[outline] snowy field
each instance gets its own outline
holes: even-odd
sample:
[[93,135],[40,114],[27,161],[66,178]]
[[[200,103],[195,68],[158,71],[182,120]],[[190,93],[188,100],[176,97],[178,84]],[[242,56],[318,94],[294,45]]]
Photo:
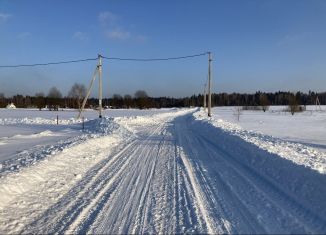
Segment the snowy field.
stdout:
[[[82,130],[82,121],[77,119],[78,112],[75,110],[51,111],[34,109],[0,109],[0,162],[17,157],[17,155],[27,153],[24,150],[34,147],[48,145],[52,145],[60,141],[63,142],[68,139],[80,135]],[[125,110],[121,109],[119,110],[116,109],[112,110],[103,110],[103,116],[112,117],[123,117],[148,115],[158,113],[171,112],[171,109],[157,109],[143,110],[133,109]],[[95,119],[98,117],[98,111],[92,110],[85,110],[82,115],[85,119],[85,121]],[[58,126],[57,123],[57,115],[58,117]]]
[[[326,234],[326,155],[325,150],[326,112],[313,112],[314,106],[305,112],[292,115],[282,112],[282,107],[272,107],[268,112],[256,111],[243,111],[238,122],[233,107],[216,107],[210,119],[201,109],[105,110],[103,119],[97,119],[98,114],[94,111],[85,112],[86,123],[83,131],[81,121],[75,119],[77,112],[70,110],[55,112],[19,109],[15,110],[0,109],[0,234],[33,233],[207,233],[278,234],[301,233]],[[56,125],[56,115],[59,115],[59,125]]]
[[307,111],[299,113],[295,113],[293,116],[288,112],[284,112],[285,106],[272,106],[267,112],[259,111],[249,111],[243,110],[240,115],[239,121],[238,121],[235,107],[223,107],[213,108],[212,112],[214,117],[222,119],[226,121],[234,123],[245,130],[257,132],[291,141],[300,143],[314,147],[326,151],[326,106],[321,106],[321,110],[315,108],[317,106],[307,106]]

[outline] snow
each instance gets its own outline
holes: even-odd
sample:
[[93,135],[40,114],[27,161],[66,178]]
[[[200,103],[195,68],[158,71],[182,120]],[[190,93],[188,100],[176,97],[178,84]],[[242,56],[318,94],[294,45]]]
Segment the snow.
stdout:
[[9,104],[5,107],[8,109],[16,109],[16,106],[12,103]]
[[[263,149],[299,164],[309,167],[321,173],[326,174],[326,140],[325,136],[326,130],[326,112],[312,112],[312,109],[302,113],[296,114],[294,116],[282,112],[283,107],[272,107],[271,111],[265,113],[261,111],[243,111],[239,122],[234,116],[234,108],[230,107],[222,107],[220,108],[214,108],[212,117],[210,121],[213,125],[240,137],[245,140],[258,146]],[[206,114],[202,112],[194,114],[198,120],[206,119]],[[307,145],[307,139],[310,139]],[[274,136],[268,135],[273,134]]]
[[[109,110],[102,119],[97,119],[97,113],[90,111],[83,131],[79,122],[74,119],[75,111],[59,111],[62,122],[58,125],[49,121],[53,119],[54,112],[25,110],[0,110],[1,118],[0,156],[5,149],[9,149],[5,158],[3,153],[0,168],[0,233],[71,233],[75,234],[86,233],[95,234],[120,233],[199,233],[264,234],[305,233],[324,234],[326,230],[326,191],[325,156],[320,146],[325,144],[321,135],[306,130],[318,125],[320,130],[323,126],[324,113],[301,113],[294,122],[291,115],[277,114],[278,109],[273,107],[271,112],[263,114],[259,112],[243,113],[239,122],[235,120],[231,108],[214,108],[212,118],[208,118],[201,109],[127,110]],[[283,121],[295,125],[301,123],[302,131],[298,133],[290,127],[286,137],[278,124],[280,115]],[[260,128],[259,121],[264,122],[264,128]],[[302,140],[310,140],[309,145]],[[274,131],[272,137],[269,131]]]
[[[38,146],[46,146],[48,148],[60,141],[62,142],[58,145],[67,145],[64,143],[69,142],[77,136],[80,136],[82,131],[82,119],[76,119],[78,112],[75,110],[66,109],[62,111],[50,111],[44,110],[40,111],[36,109],[18,109],[12,110],[4,109],[0,109],[0,144],[1,148],[0,155],[0,164],[10,159],[20,158],[16,155],[21,155],[26,153],[28,149],[32,149],[30,152],[40,151]],[[158,113],[164,113],[174,111],[170,109],[160,109],[138,110],[134,109],[122,110],[104,110],[102,114],[111,117],[127,117],[147,115]],[[85,110],[83,114],[85,121],[92,120],[98,117],[98,112],[94,110]],[[59,125],[57,125],[57,115],[59,118]]]
[[235,107],[221,107],[213,108],[212,111],[214,118],[218,118],[235,124],[246,130],[260,133],[272,136],[293,142],[300,143],[326,151],[326,106],[321,106],[322,112],[314,106],[307,106],[307,111],[292,115],[288,112],[284,112],[285,106],[271,106],[269,110],[265,112],[261,111],[249,111],[243,110],[240,116],[240,121],[237,121],[235,114]]

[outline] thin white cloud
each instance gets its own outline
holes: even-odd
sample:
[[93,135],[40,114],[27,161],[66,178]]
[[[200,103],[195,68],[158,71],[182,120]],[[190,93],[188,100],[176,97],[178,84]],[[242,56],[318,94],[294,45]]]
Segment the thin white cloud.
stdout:
[[98,18],[99,22],[103,25],[114,25],[118,17],[114,14],[109,11],[104,11],[106,12],[100,12],[98,16]]
[[119,29],[115,29],[117,30],[111,30],[106,32],[106,34],[107,38],[111,39],[122,40],[126,40],[131,38],[131,34],[130,32]]
[[311,36],[311,33],[307,32],[302,32],[304,33],[292,34],[288,34],[283,37],[278,41],[277,45],[280,46],[288,45],[296,42],[305,40]]
[[5,22],[10,18],[13,16],[11,14],[1,13],[0,14],[0,22]]
[[120,17],[117,15],[109,11],[103,11],[98,14],[98,20],[104,32],[105,37],[111,40],[122,40],[120,41],[132,40],[138,42],[145,42],[147,41],[147,37],[143,35],[139,34],[135,34],[129,31],[124,29],[125,27],[121,26],[120,22],[119,21]]
[[78,31],[73,34],[73,38],[81,41],[88,41],[89,38],[88,37],[86,33],[79,31]]

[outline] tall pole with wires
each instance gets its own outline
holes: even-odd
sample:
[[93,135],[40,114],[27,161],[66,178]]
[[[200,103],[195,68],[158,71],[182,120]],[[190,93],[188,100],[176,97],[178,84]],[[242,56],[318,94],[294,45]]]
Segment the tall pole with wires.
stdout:
[[99,60],[98,64],[99,80],[99,118],[102,118],[102,56],[100,55],[98,55],[98,60]]
[[208,66],[209,64],[208,69],[208,116],[211,117],[211,60],[212,62],[211,52],[208,52],[208,63],[209,61]]
[[[86,104],[87,100],[89,96],[94,82],[98,73],[99,79],[99,118],[103,117],[102,116],[102,81],[102,59],[110,60],[131,61],[139,61],[146,62],[157,61],[178,60],[192,58],[202,56],[209,54],[209,70],[208,93],[208,115],[211,116],[211,60],[212,62],[211,56],[211,52],[205,52],[203,53],[190,55],[174,57],[160,58],[131,58],[111,57],[107,57],[100,55],[96,58],[92,58],[73,60],[62,61],[42,63],[27,64],[5,65],[0,64],[0,68],[13,68],[26,67],[45,66],[54,65],[67,64],[83,62],[94,61],[98,61],[94,74],[87,92],[86,96],[85,96],[80,110],[78,116],[79,119]],[[206,104],[207,90],[205,94],[204,107]]]
[[206,82],[204,85],[203,101],[203,107],[205,112],[206,110],[206,96],[207,98],[206,89]]

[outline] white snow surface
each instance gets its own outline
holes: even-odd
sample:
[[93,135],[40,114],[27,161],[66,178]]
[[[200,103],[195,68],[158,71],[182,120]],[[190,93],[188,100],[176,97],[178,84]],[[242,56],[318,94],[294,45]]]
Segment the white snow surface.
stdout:
[[[292,115],[287,112],[282,112],[286,107],[278,106],[272,106],[270,110],[264,113],[263,111],[242,111],[239,122],[235,116],[235,107],[225,107],[213,108],[212,116],[209,120],[213,125],[240,137],[245,140],[258,146],[263,149],[292,161],[298,164],[306,166],[318,171],[326,175],[326,112],[315,111],[315,106],[308,106],[308,111]],[[199,120],[206,119],[207,115],[203,112],[196,112],[195,117]]]
[[[242,234],[304,234],[309,233],[326,234],[326,180],[324,155],[319,155],[319,150],[300,143],[294,143],[278,137],[247,130],[239,125],[214,114],[212,118],[207,118],[202,109],[167,109],[166,110],[134,111],[118,111],[123,113],[100,119],[89,118],[85,125],[85,131],[80,130],[80,123],[65,123],[54,128],[52,123],[8,123],[3,125],[11,135],[2,135],[0,141],[0,150],[14,141],[25,143],[26,139],[39,140],[50,138],[45,144],[35,145],[35,142],[24,151],[2,162],[0,169],[0,234],[33,233],[99,234],[154,233],[202,233],[217,234],[221,233]],[[66,138],[58,140],[53,137],[61,138],[65,132]],[[24,118],[22,113],[20,117],[5,117],[10,118]],[[71,119],[68,114],[65,120]],[[37,118],[30,116],[31,120]]]
[[320,106],[321,110],[315,106],[306,106],[307,111],[296,113],[292,116],[290,112],[285,112],[286,106],[271,106],[267,112],[259,111],[242,110],[239,121],[237,120],[234,107],[216,107],[212,109],[213,118],[218,118],[235,124],[243,129],[264,134],[283,139],[284,140],[299,143],[313,147],[326,152],[326,106]]

